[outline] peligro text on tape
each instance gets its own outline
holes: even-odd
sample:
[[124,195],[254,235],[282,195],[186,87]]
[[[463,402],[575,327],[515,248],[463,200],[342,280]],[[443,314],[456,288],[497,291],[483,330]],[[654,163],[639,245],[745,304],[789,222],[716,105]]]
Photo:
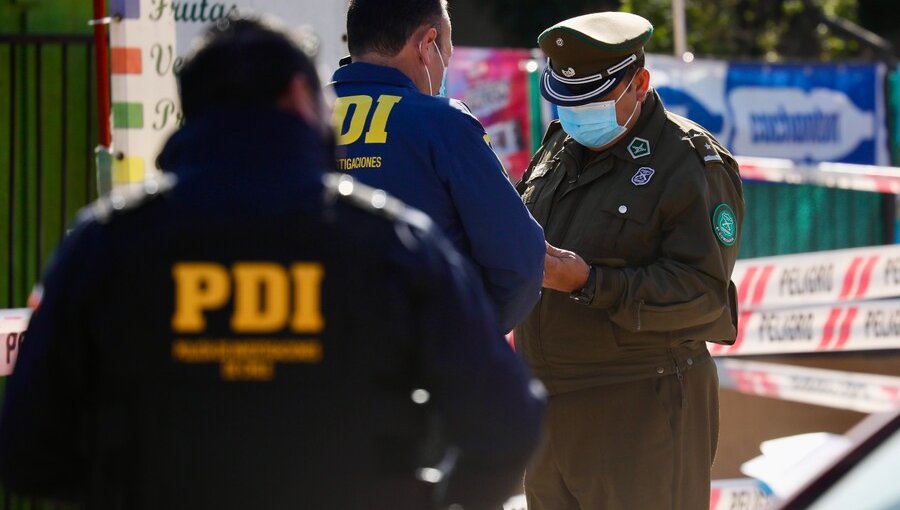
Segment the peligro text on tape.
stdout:
[[746,157],[735,157],[740,166],[742,180],[795,184],[807,184],[842,189],[895,194],[900,193],[900,175],[895,167],[863,165],[840,163],[823,163],[805,164],[783,159]]
[[900,296],[900,245],[872,247],[740,260],[736,263],[732,277],[737,289],[740,309],[745,311],[763,309],[768,309]]
[[716,360],[721,387],[744,393],[867,413],[891,411],[900,408],[900,377],[859,373],[730,359]]
[[743,311],[739,313],[737,337],[733,345],[710,344],[710,352],[715,356],[747,355],[871,350],[900,348],[900,299],[844,303],[838,305],[758,311]]
[[2,341],[2,357],[0,357],[0,377],[11,374],[18,354],[19,347],[25,339],[25,333],[31,313],[30,309],[12,309],[8,310],[0,310],[0,341]]
[[711,484],[710,510],[765,510],[771,507],[771,492],[765,484],[758,480],[749,478],[743,479],[714,480]]

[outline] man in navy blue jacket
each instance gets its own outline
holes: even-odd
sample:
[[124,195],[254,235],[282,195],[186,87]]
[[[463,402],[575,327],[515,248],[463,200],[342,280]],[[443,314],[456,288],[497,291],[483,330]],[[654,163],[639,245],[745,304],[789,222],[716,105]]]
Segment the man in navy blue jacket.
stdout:
[[332,85],[337,96],[335,119],[339,151],[338,168],[363,182],[385,190],[429,214],[459,250],[470,258],[480,272],[488,294],[493,302],[504,332],[509,330],[525,318],[539,298],[545,249],[543,232],[522,203],[491,148],[484,128],[461,102],[443,97],[446,68],[452,53],[451,28],[445,0],[351,0],[347,17],[347,34],[352,63],[344,65],[334,73]]
[[[309,59],[284,36],[248,19],[219,23],[201,50],[185,62],[179,77],[185,124],[169,141],[159,161],[168,172],[136,192],[115,194],[87,209],[46,273],[44,299],[35,313],[6,392],[0,423],[0,480],[13,491],[81,502],[89,509],[431,509],[460,505],[466,509],[494,509],[521,484],[521,472],[537,440],[543,406],[520,363],[498,332],[495,315],[470,267],[423,214],[344,175],[323,172],[335,163],[317,77]],[[424,445],[438,426],[447,451],[426,459]]]

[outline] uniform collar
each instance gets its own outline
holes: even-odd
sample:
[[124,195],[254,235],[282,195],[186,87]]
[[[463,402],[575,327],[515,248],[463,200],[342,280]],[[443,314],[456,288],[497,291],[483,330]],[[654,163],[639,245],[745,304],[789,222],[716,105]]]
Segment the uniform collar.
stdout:
[[[648,94],[642,106],[640,115],[634,126],[622,138],[607,150],[600,152],[592,151],[576,142],[572,137],[567,135],[561,153],[566,153],[574,159],[575,164],[566,166],[567,179],[572,183],[577,183],[576,187],[582,186],[597,178],[610,169],[611,165],[606,166],[604,171],[594,171],[583,177],[577,175],[588,167],[605,159],[611,155],[628,162],[636,164],[649,166],[658,139],[666,118],[665,112],[660,99],[655,90],[651,89]],[[640,147],[647,146],[647,151],[638,157],[633,157],[629,149],[634,144]]]
[[651,89],[642,105],[640,116],[634,126],[613,146],[609,150],[612,154],[621,159],[638,164],[648,164],[651,160],[664,124],[666,119],[665,110],[655,89]]
[[370,83],[374,82],[410,88],[418,92],[418,90],[411,79],[406,75],[396,68],[361,62],[354,62],[339,68],[335,71],[332,77],[332,82],[328,85],[358,82]]

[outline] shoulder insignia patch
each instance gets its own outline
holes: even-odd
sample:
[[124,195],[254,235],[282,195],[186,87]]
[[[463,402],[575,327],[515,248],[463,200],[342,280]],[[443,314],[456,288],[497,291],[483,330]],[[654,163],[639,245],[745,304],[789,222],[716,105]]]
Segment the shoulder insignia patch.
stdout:
[[642,186],[648,184],[656,171],[652,168],[648,167],[640,167],[631,179],[632,184],[636,186]]
[[720,243],[726,246],[731,246],[735,244],[737,237],[737,220],[733,210],[727,203],[721,203],[717,205],[712,214],[712,226],[715,234]]
[[692,145],[705,164],[714,163],[724,164],[724,160],[715,147],[714,142],[705,133],[697,132],[692,135],[689,140]]
[[651,155],[651,149],[649,141],[642,138],[634,137],[628,146],[628,151],[633,158],[636,159]]
[[478,120],[476,116],[472,112],[468,105],[462,101],[457,99],[450,98],[448,101],[449,105],[458,111],[476,120]]

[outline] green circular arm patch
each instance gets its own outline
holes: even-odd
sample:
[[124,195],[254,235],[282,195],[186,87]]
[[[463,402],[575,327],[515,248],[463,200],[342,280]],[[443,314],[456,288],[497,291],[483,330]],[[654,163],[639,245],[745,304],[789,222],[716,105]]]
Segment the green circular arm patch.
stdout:
[[730,246],[734,245],[737,239],[737,219],[735,213],[729,205],[724,203],[719,203],[712,214],[712,224],[713,230],[719,242],[726,246]]

